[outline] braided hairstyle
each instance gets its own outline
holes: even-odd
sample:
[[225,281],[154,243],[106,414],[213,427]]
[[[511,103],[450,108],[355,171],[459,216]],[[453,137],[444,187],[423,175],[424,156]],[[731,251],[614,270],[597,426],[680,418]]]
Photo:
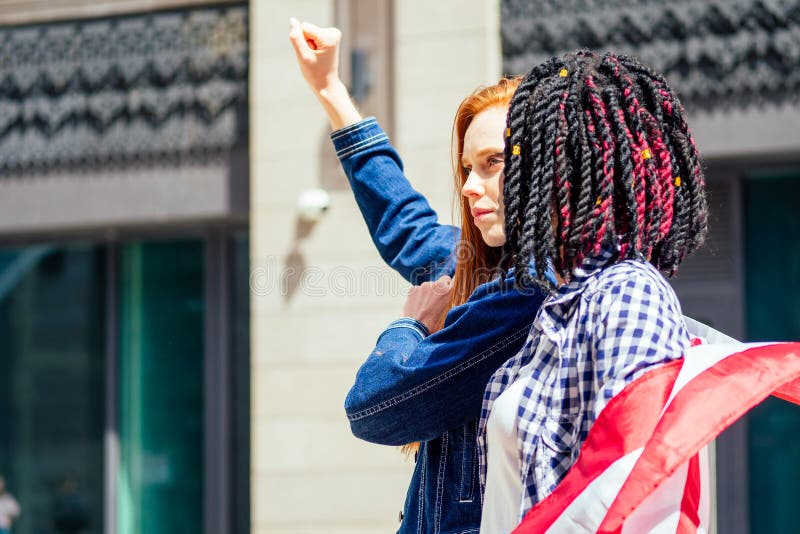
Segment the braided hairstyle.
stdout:
[[[550,60],[536,67],[523,79],[512,100],[507,119],[504,191],[506,240],[501,261],[503,268],[516,267],[516,285],[523,287],[533,284],[553,290],[545,275],[550,266],[564,279],[587,258],[608,247],[616,251],[618,261],[633,258],[646,260],[672,277],[685,256],[702,244],[708,226],[704,179],[696,148],[685,119],[682,105],[664,78],[630,57],[581,51]],[[537,273],[534,278],[527,267],[533,263]]]

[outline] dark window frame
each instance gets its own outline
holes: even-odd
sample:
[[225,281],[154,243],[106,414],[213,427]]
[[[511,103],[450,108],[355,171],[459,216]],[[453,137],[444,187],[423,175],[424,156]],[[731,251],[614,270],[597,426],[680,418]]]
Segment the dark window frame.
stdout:
[[[94,231],[68,234],[57,239],[43,237],[0,239],[0,246],[20,247],[44,243],[93,242],[106,248],[106,287],[105,306],[107,317],[105,332],[105,366],[104,389],[105,415],[103,471],[103,532],[113,534],[118,531],[117,497],[120,460],[119,423],[118,419],[119,371],[119,264],[120,245],[133,241],[181,239],[200,239],[204,246],[205,295],[204,364],[203,525],[206,534],[241,530],[244,523],[250,529],[250,429],[249,425],[250,403],[249,379],[250,371],[250,349],[248,340],[246,365],[234,359],[235,354],[231,332],[231,308],[235,283],[233,240],[237,238],[249,239],[248,227],[241,224],[218,224],[205,226],[131,229],[108,232],[104,235]],[[235,461],[234,454],[247,457],[246,461]],[[246,429],[236,421],[248,421]]]

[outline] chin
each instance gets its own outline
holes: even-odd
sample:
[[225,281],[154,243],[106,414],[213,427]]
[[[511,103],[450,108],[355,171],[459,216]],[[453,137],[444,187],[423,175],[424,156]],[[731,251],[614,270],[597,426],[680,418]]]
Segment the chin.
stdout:
[[490,247],[501,247],[505,242],[505,236],[503,232],[496,233],[494,232],[490,232],[486,234],[483,234],[483,238],[486,245]]

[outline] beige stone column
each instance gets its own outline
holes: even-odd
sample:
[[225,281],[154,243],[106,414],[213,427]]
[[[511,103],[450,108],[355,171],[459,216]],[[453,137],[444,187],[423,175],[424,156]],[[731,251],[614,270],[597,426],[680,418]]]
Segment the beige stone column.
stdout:
[[[400,313],[406,283],[386,267],[377,255],[349,190],[331,193],[331,207],[311,229],[298,224],[296,201],[302,190],[320,186],[322,156],[329,142],[327,120],[299,74],[287,37],[289,16],[325,25],[333,23],[333,0],[253,0],[251,5],[251,84],[250,88],[251,164],[252,498],[253,533],[339,532],[348,534],[394,532],[413,465],[404,459],[396,448],[371,445],[351,436],[342,405],[360,363],[368,355],[380,330]],[[450,129],[458,100],[477,85],[493,81],[499,73],[498,5],[496,0],[441,1],[395,0],[395,128],[397,145],[406,162],[410,180],[431,199],[443,222],[451,223]]]
[[479,86],[495,83],[501,74],[499,0],[441,0],[433,2],[422,0],[395,0],[396,65],[395,112],[397,133],[395,144],[403,157],[409,179],[434,205],[442,222],[452,223],[453,190],[450,148],[453,121],[458,105],[464,97]]

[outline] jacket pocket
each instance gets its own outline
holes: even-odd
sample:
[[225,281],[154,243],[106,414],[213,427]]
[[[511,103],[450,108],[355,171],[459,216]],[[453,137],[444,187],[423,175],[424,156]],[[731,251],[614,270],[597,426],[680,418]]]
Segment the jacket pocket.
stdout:
[[544,421],[540,438],[535,450],[534,465],[534,473],[538,500],[541,500],[553,490],[572,466],[579,452],[578,444],[579,416],[564,416],[559,418],[547,417]]
[[462,426],[462,448],[460,472],[459,498],[459,502],[472,502],[474,497],[477,474],[477,429],[478,421],[475,420]]

